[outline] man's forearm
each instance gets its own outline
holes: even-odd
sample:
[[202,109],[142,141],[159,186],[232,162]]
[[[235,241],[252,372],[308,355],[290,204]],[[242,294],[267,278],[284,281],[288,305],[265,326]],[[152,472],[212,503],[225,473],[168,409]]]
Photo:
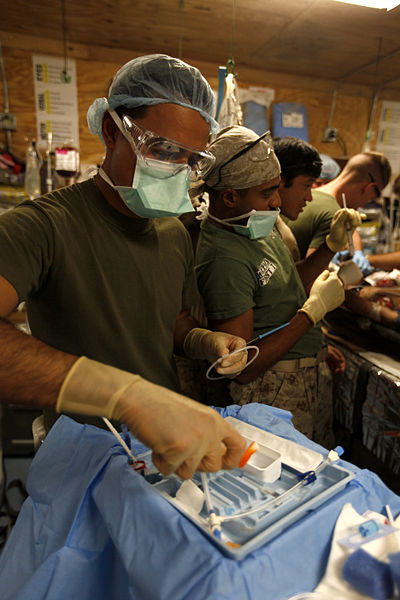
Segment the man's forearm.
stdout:
[[363,251],[363,242],[360,234],[356,229],[353,233],[353,237],[352,235],[353,241],[354,251],[360,250]]
[[30,336],[19,331],[11,324],[4,319],[0,319],[0,401],[4,403],[11,403],[35,406],[41,408],[55,406],[59,390],[64,379],[78,357],[64,353],[49,346]]
[[372,266],[377,269],[389,271],[393,269],[398,269],[400,266],[400,251],[396,251],[391,253],[376,255],[369,255],[368,259],[371,265]]
[[258,344],[260,351],[258,358],[235,378],[235,381],[240,384],[246,384],[261,376],[276,363],[281,360],[304,334],[314,326],[305,313],[297,313],[291,320],[289,325],[273,334],[262,339]]
[[186,337],[190,330],[194,328],[199,326],[194,318],[190,314],[187,310],[181,313],[178,317],[175,324],[174,335],[174,353],[180,356],[185,356],[185,353],[183,349],[184,345],[184,341]]

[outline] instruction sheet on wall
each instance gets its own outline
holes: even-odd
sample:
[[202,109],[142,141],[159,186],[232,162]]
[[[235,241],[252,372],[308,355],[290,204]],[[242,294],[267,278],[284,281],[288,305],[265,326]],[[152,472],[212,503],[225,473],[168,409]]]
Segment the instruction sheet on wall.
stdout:
[[52,132],[52,147],[62,146],[65,142],[79,150],[79,130],[76,77],[76,67],[75,60],[69,58],[66,66],[64,59],[51,56],[33,55],[33,61],[37,130],[37,140],[39,148],[47,148],[47,133]]
[[383,153],[389,161],[392,167],[392,171],[395,176],[400,173],[400,103],[398,102],[383,101],[380,119],[376,150]]

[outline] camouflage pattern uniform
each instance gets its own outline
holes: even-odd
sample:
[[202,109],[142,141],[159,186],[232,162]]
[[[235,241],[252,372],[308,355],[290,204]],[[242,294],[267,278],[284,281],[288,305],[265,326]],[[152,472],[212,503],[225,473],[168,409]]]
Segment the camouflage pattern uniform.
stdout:
[[224,407],[234,403],[230,395],[228,387],[230,380],[226,378],[218,380],[211,381],[206,378],[206,372],[210,365],[206,360],[194,360],[179,356],[175,356],[180,386],[180,393],[192,399],[204,404],[213,406]]
[[334,441],[332,427],[332,379],[330,371],[325,361],[321,361],[318,365],[298,369],[291,372],[274,370],[274,366],[268,370],[264,374],[248,384],[240,385],[234,382],[230,383],[230,394],[234,403],[242,405],[252,402],[262,403],[277,407],[291,412],[293,416],[293,423],[295,427],[309,438],[329,449],[333,447]]

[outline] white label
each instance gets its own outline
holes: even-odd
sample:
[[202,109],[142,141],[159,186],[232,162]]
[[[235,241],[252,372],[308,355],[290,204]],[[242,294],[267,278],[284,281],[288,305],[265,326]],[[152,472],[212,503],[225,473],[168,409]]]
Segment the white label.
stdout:
[[268,260],[269,259],[264,258],[259,266],[257,273],[259,284],[261,286],[266,286],[269,281],[271,277],[277,268],[275,264]]
[[283,127],[290,128],[303,128],[304,126],[304,117],[302,113],[291,112],[287,112],[282,114],[282,123]]
[[79,170],[79,155],[76,150],[56,149],[55,154],[55,167],[56,171],[65,171],[73,173],[77,173]]

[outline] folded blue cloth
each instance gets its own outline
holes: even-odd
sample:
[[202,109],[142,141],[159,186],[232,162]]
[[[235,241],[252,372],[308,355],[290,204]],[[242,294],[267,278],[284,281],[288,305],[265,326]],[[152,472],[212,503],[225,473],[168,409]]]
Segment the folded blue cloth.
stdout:
[[396,552],[398,553],[393,553],[388,555],[390,567],[391,569],[393,579],[400,593],[400,552]]
[[351,584],[357,591],[375,600],[391,600],[394,590],[393,580],[389,564],[383,562],[377,559],[365,551],[360,547],[348,557],[343,566],[342,575],[344,580]]

